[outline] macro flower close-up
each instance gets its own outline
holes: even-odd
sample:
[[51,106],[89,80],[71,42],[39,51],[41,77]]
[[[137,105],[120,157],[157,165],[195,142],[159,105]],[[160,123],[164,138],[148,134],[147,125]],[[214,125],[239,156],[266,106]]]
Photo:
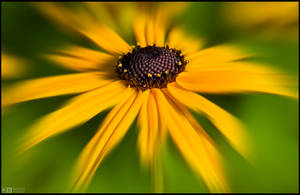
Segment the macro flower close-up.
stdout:
[[[86,192],[279,192],[298,192],[298,137],[298,41],[275,37],[267,39],[255,37],[255,29],[251,29],[253,36],[243,34],[241,28],[219,23],[224,20],[218,17],[239,6],[248,11],[249,19],[255,23],[258,18],[251,19],[252,9],[240,4],[215,2],[210,3],[192,2],[44,2],[16,3],[1,3],[2,15],[2,47],[17,57],[26,60],[25,65],[17,60],[10,64],[6,53],[1,53],[2,107],[2,192]],[[18,64],[27,74],[21,78],[13,64]],[[5,70],[9,70],[14,79],[7,81]],[[238,23],[241,18],[227,14]],[[292,18],[293,30],[299,27]],[[293,7],[291,15],[299,14]],[[258,26],[264,28],[264,22]],[[268,19],[266,14],[260,16]]]

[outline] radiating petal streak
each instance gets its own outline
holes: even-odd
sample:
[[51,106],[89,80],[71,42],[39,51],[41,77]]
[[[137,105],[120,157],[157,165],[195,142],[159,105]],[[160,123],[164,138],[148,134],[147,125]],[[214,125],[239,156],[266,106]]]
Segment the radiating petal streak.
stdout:
[[154,30],[155,38],[154,43],[155,41],[156,46],[161,47],[163,47],[165,43],[166,26],[167,26],[169,21],[166,18],[164,14],[164,9],[161,7],[159,7],[154,17]]
[[139,118],[140,130],[138,140],[138,145],[140,150],[141,158],[141,159],[144,164],[144,165],[148,165],[149,161],[152,165],[154,156],[157,151],[156,150],[159,144],[159,140],[158,117],[158,112],[155,98],[153,94],[154,93],[147,91],[143,93],[147,93],[144,97],[143,103],[139,114]]
[[30,100],[48,97],[55,96],[80,93],[94,89],[102,86],[112,81],[105,78],[104,74],[95,72],[96,73],[78,73],[66,75],[41,78],[25,81],[23,81],[8,88],[7,90],[3,91],[2,102],[2,106],[4,106]]
[[91,91],[78,96],[72,99],[64,106],[62,108],[47,115],[38,121],[28,132],[23,138],[22,144],[20,148],[20,152],[26,151],[28,149],[46,139],[52,136],[65,131],[73,127],[83,123],[87,121],[102,111],[118,103],[125,98],[133,93],[125,87],[122,82],[118,81],[102,87]]
[[244,51],[241,49],[235,46],[229,45],[218,45],[201,50],[189,56],[188,59],[189,60],[194,64],[195,63],[201,64],[210,63],[230,62],[254,56],[254,54],[249,54]]
[[169,113],[167,113],[165,105],[160,101],[162,97],[160,96],[162,95],[160,91],[162,90],[153,88],[152,91],[152,92],[154,96],[156,101],[157,109],[159,117],[158,116],[159,124],[159,135],[160,143],[163,143],[167,133],[166,127],[166,123],[165,116]]
[[291,89],[296,86],[296,82],[292,80],[294,79],[282,74],[276,74],[268,72],[262,72],[252,71],[244,72],[242,68],[234,71],[208,71],[188,72],[184,72],[180,74],[177,78],[177,83],[183,87],[190,90],[206,93],[236,93],[255,92],[268,93],[282,95],[291,97],[298,98],[298,93]]
[[180,49],[185,56],[186,59],[189,59],[189,56],[192,55],[202,47],[203,47],[203,41],[199,39],[195,39],[187,38],[187,37],[181,29],[182,28],[176,27],[170,31],[168,38],[168,44],[170,48],[173,48]]
[[250,140],[249,142],[250,137],[244,128],[241,122],[229,113],[203,97],[193,92],[188,91],[183,89],[176,84],[168,85],[168,89],[175,99],[192,109],[198,112],[205,114],[208,118],[221,132],[229,141],[235,149],[237,149],[241,154],[247,158],[251,155],[251,145]]
[[57,23],[71,31],[79,33],[83,35],[89,39],[108,52],[117,56],[120,55],[125,54],[131,50],[131,48],[118,34],[108,27],[96,20],[90,13],[78,6],[76,12],[69,9],[62,4],[58,3],[43,2],[43,3],[39,2],[34,4],[36,8],[56,23]]
[[233,72],[254,73],[266,73],[279,74],[279,71],[270,68],[265,65],[251,62],[234,61],[236,62],[215,62],[202,64],[200,63],[189,66],[189,68],[186,68],[186,71],[191,72],[196,72],[221,71]]
[[209,189],[213,192],[221,192],[228,191],[228,187],[224,181],[223,174],[220,168],[220,163],[216,156],[212,157],[215,153],[216,149],[208,152],[213,146],[207,147],[207,144],[210,144],[203,135],[198,133],[185,117],[182,117],[184,114],[176,104],[169,99],[165,97],[161,101],[165,102],[169,114],[166,117],[167,126],[170,134],[175,143],[182,154],[187,161],[196,172],[202,176]]
[[97,20],[106,25],[114,28],[115,30],[117,27],[117,22],[113,16],[111,11],[108,9],[107,2],[92,2],[86,1],[88,2],[82,2],[85,6],[86,4],[87,9],[95,16]]
[[72,70],[79,71],[100,71],[102,66],[104,65],[108,65],[112,66],[116,62],[116,58],[113,56],[105,53],[91,49],[73,45],[69,45],[57,50],[56,54],[51,54],[45,55],[45,57],[52,61],[56,62],[59,65]]
[[118,34],[111,29],[106,26],[92,22],[87,22],[79,31],[88,38],[94,42],[99,46],[108,52],[116,56],[124,55],[125,54],[131,51],[132,49],[128,43],[123,40]]
[[70,31],[71,30],[77,29],[80,22],[74,13],[63,5],[59,3],[47,2],[35,2],[31,4],[39,11],[43,14],[49,19],[53,22],[59,25],[65,29]]
[[121,140],[126,133],[129,127],[134,120],[140,108],[142,101],[143,94],[139,91],[136,95],[132,95],[129,99],[127,98],[121,103],[114,108],[108,115],[99,130],[85,148],[79,158],[78,163],[76,167],[74,179],[73,191],[77,191],[83,189],[85,189],[88,185],[97,168],[103,159],[106,154]]
[[146,47],[147,44],[146,39],[145,28],[146,22],[146,18],[145,14],[142,13],[138,16],[140,17],[135,18],[133,24],[133,29],[137,43],[137,45],[141,46],[142,47]]
[[[221,158],[216,145],[214,141],[209,136],[203,128],[196,120],[184,104],[180,103],[177,99],[181,97],[174,98],[174,96],[169,92],[170,91],[165,89],[164,92],[167,96],[167,97],[171,99],[181,111],[184,116],[189,122],[197,132],[201,138],[203,142],[203,144],[207,152],[207,154],[212,160],[214,162],[221,163],[217,160]],[[218,166],[215,167],[218,169]]]
[[101,69],[101,65],[111,65],[109,66],[113,67],[113,62],[116,61],[114,57],[107,56],[103,56],[101,60],[101,58],[97,58],[100,60],[98,62],[92,61],[86,60],[88,59],[83,59],[69,56],[63,55],[52,54],[48,54],[47,56],[46,54],[46,58],[65,68],[77,71],[100,71]]
[[169,90],[165,89],[163,89],[164,94],[174,102],[176,103],[176,105],[181,111],[184,116],[195,129],[199,133],[204,136],[207,140],[209,142],[213,145],[215,145],[215,143],[213,141],[206,132],[200,125],[192,115],[188,109],[187,110],[186,106],[176,99],[179,99],[180,97],[175,98]]
[[149,15],[147,18],[146,26],[145,30],[146,32],[146,36],[147,46],[152,46],[155,42],[154,43],[155,39],[155,35],[154,22],[155,22],[153,16],[154,15]]

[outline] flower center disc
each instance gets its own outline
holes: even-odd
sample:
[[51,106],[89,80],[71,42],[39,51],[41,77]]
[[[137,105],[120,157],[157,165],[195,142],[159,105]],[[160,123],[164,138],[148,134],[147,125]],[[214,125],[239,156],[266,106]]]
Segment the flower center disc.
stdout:
[[150,46],[141,48],[142,47],[138,47],[134,48],[133,51],[121,57],[118,61],[116,67],[116,71],[121,79],[127,81],[130,86],[136,88],[144,90],[152,88],[165,88],[168,83],[175,81],[178,74],[184,70],[187,63],[188,62],[184,60],[184,56],[182,55],[180,50],[171,49],[167,46],[163,47]]

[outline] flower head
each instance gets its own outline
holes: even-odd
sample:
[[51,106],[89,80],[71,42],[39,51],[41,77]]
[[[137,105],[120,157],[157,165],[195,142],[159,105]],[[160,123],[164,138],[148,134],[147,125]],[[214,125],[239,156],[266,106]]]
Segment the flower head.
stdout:
[[73,184],[73,190],[86,189],[99,165],[108,152],[119,143],[137,116],[140,128],[138,140],[138,145],[142,161],[146,164],[154,162],[159,149],[168,133],[187,162],[204,180],[210,190],[216,192],[229,191],[224,175],[220,155],[214,142],[191,114],[188,108],[204,114],[242,155],[247,156],[249,151],[247,134],[240,121],[230,114],[196,92],[217,94],[230,93],[261,92],[296,97],[298,95],[287,87],[290,83],[289,78],[270,68],[261,66],[255,63],[239,60],[250,57],[233,46],[221,45],[208,48],[203,48],[202,40],[188,38],[180,28],[176,27],[172,28],[165,40],[170,22],[170,18],[179,11],[165,6],[155,6],[151,4],[151,9],[143,4],[133,7],[135,15],[132,20],[133,30],[136,40],[136,46],[132,47],[122,38],[114,30],[103,23],[95,14],[102,15],[89,3],[84,5],[90,9],[69,9],[61,4],[47,3],[40,3],[36,6],[48,17],[70,31],[84,36],[106,52],[81,46],[69,45],[59,50],[54,54],[46,55],[49,59],[66,68],[81,72],[71,74],[31,80],[18,84],[5,93],[3,100],[5,105],[41,98],[70,94],[79,94],[59,109],[47,115],[34,125],[25,137],[21,150],[24,151],[52,136],[68,130],[87,121],[106,109],[113,107],[99,129],[83,150],[76,165]]

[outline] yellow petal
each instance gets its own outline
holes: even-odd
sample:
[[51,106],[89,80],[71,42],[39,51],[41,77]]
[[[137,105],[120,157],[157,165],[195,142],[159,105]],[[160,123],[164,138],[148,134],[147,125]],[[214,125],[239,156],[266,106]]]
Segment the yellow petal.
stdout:
[[34,3],[35,7],[45,15],[53,21],[68,29],[69,31],[79,33],[83,35],[92,41],[105,50],[115,55],[124,54],[131,50],[131,47],[116,33],[111,29],[98,21],[91,13],[86,11],[86,10],[79,6],[76,7],[76,11],[71,10],[59,3],[47,2],[42,2],[44,3],[38,2],[40,3]]
[[153,16],[150,16],[150,14],[147,18],[146,27],[145,32],[146,30],[146,38],[147,46],[152,46],[155,42],[154,43],[155,39],[155,35],[154,22]]
[[[142,101],[142,93],[140,92],[133,95],[129,98],[123,98],[123,101],[114,108],[108,115],[105,119],[101,127],[96,134],[87,145],[83,151],[80,156],[77,164],[75,168],[75,173],[73,187],[73,191],[83,190],[86,189],[96,170],[106,154],[123,138],[131,124],[134,120],[140,108]],[[129,88],[130,90],[134,89]]]
[[40,12],[49,19],[56,24],[60,25],[60,27],[64,27],[62,28],[71,31],[69,30],[74,30],[78,28],[79,24],[79,22],[77,16],[69,9],[62,4],[58,3],[48,2],[35,2],[31,4]]
[[159,124],[159,135],[160,143],[163,143],[165,139],[167,133],[166,126],[166,122],[165,118],[166,114],[169,114],[166,111],[166,105],[161,102],[160,99],[162,98],[161,96],[162,94],[160,89],[153,88],[152,90],[151,90],[155,98],[157,107]]
[[188,60],[189,58],[189,56],[193,54],[200,49],[203,45],[203,41],[199,39],[196,39],[190,38],[187,36],[185,34],[179,27],[174,27],[169,34],[168,40],[168,44],[170,48],[173,48],[181,50],[184,55],[185,55]]
[[[165,41],[165,37],[167,29],[169,28],[173,18],[177,15],[183,12],[187,6],[187,2],[170,2],[166,3],[164,2],[160,2],[157,9],[155,14],[154,15],[154,35],[155,33],[154,39],[154,43],[158,46],[164,46]],[[192,44],[191,47],[193,47]]]
[[136,38],[137,41],[141,47],[150,46],[154,45],[162,47],[165,43],[165,38],[166,32],[174,16],[184,10],[185,6],[185,3],[170,3],[166,4],[160,3],[161,4],[155,3],[140,3],[138,9],[137,16],[134,21],[133,26]]
[[174,17],[182,13],[189,7],[189,3],[187,2],[160,2],[159,7],[160,8],[162,8],[163,13],[161,14],[164,14],[164,18],[169,19],[170,21],[171,17]]
[[145,93],[144,98],[141,109],[139,115],[139,124],[141,128],[140,128],[138,140],[138,145],[140,150],[141,158],[142,162],[146,165],[150,162],[152,165],[153,163],[154,158],[158,145],[158,138],[159,134],[158,123],[158,112],[155,98],[152,92],[151,91],[149,95],[149,90],[143,93]]
[[230,71],[234,72],[255,73],[266,73],[279,74],[279,72],[275,70],[265,66],[266,65],[256,63],[240,61],[236,61],[234,62],[222,62],[207,64],[199,64],[199,66],[194,66],[189,69],[189,72],[200,72],[219,71],[225,71],[230,72]]
[[118,26],[119,31],[117,31],[125,37],[131,39],[132,35],[132,27],[135,16],[136,18],[136,13],[137,7],[136,2],[124,2],[116,4],[115,2],[109,2],[110,4],[109,8],[113,8],[114,12],[113,11],[115,19],[116,18]]
[[143,47],[147,46],[151,46],[155,44],[156,36],[156,29],[155,29],[158,24],[155,20],[155,16],[157,12],[155,4],[147,5],[141,4],[136,14],[137,17],[134,19],[133,28],[135,33],[137,44]]
[[135,13],[137,6],[135,2],[83,2],[83,3],[96,18],[100,23],[106,25],[110,27],[114,30],[119,33],[122,33],[122,35],[126,35],[126,37],[130,36],[132,32],[132,22],[135,15]]
[[132,50],[132,49],[118,34],[108,27],[94,22],[86,22],[85,26],[83,26],[80,30],[81,33],[94,42],[99,46],[108,52],[117,56],[126,54]]
[[5,91],[3,91],[2,102],[2,106],[4,106],[25,101],[42,98],[70,94],[74,94],[84,92],[96,88],[100,87],[112,81],[106,79],[104,74],[98,73],[77,73],[73,74],[58,76],[54,76],[36,79],[31,80],[27,81],[23,81],[9,88]]
[[212,64],[230,62],[253,56],[253,54],[251,55],[241,50],[241,49],[231,45],[220,45],[216,46],[204,49],[197,52],[188,56],[187,58],[189,62],[187,66],[187,70],[193,70],[203,66],[206,66]]
[[255,35],[261,35],[267,39],[273,38],[278,38],[291,39],[298,38],[299,24],[299,2],[230,2],[232,3],[227,3],[222,7],[224,7],[223,12],[225,20],[224,21],[229,25],[240,30],[243,30],[249,33],[250,32],[255,33]]
[[210,139],[204,134],[202,129],[195,129],[193,125],[189,122],[185,116],[185,112],[174,102],[169,98],[165,97],[160,100],[167,106],[168,115],[165,117],[168,129],[171,137],[182,154],[185,159],[196,172],[201,175],[211,192],[225,192],[229,190],[223,176],[221,163],[215,147],[212,143]]
[[120,102],[124,98],[128,97],[133,94],[133,90],[127,89],[121,82],[117,81],[105,86],[91,91],[78,96],[72,99],[64,106],[62,108],[47,115],[38,121],[23,138],[23,143],[20,148],[20,153],[28,149],[46,139],[52,136],[65,131],[73,127],[81,124],[89,120],[102,111]]
[[76,71],[80,71],[99,70],[103,69],[103,66],[110,66],[113,70],[113,65],[116,61],[116,58],[114,56],[101,52],[95,50],[82,47],[73,45],[69,45],[67,46],[62,48],[57,51],[58,54],[52,54],[46,55],[47,58],[57,63],[62,66]]
[[[216,145],[206,132],[200,125],[193,116],[184,104],[177,100],[177,99],[181,98],[179,97],[175,98],[173,94],[171,93],[169,89],[164,89],[162,90],[168,99],[169,98],[173,103],[177,104],[176,105],[180,110],[184,116],[195,129],[197,132],[206,137],[207,140],[205,140],[209,142],[213,145]],[[215,155],[217,155],[217,153],[215,150]]]
[[161,7],[159,7],[157,12],[155,16],[154,17],[154,23],[153,25],[155,37],[154,35],[154,43],[157,45],[155,46],[163,47],[165,43],[166,28],[168,24],[168,20],[167,22],[165,16],[164,11],[166,10]]
[[292,78],[280,73],[277,71],[270,68],[258,66],[254,64],[241,63],[237,63],[236,66],[233,64],[227,66],[229,67],[218,66],[220,67],[215,66],[212,68],[205,68],[202,70],[198,69],[197,71],[193,72],[184,72],[180,74],[177,78],[177,83],[183,87],[191,90],[206,93],[234,93],[257,92],[268,93],[282,95],[297,98],[299,93],[294,92],[292,87],[295,87],[297,82]]
[[11,78],[15,78],[19,76],[20,76],[26,72],[25,67],[24,69],[25,62],[19,58],[2,52],[1,55],[1,77],[2,79]]
[[176,84],[168,85],[168,89],[172,96],[176,99],[183,104],[196,111],[205,114],[208,118],[222,133],[229,141],[235,149],[236,149],[243,155],[248,158],[251,154],[251,147],[249,139],[249,135],[248,135],[240,121],[233,116],[232,115],[213,103],[201,96],[193,92],[188,91],[183,89]]
[[117,29],[117,25],[116,22],[117,22],[113,16],[113,15],[112,11],[109,10],[110,6],[109,8],[107,5],[108,2],[82,2],[87,8],[96,18],[97,20],[103,24],[111,27],[116,30]]
[[133,25],[133,29],[135,36],[137,44],[142,47],[146,47],[147,43],[146,44],[145,28],[146,22],[146,18],[145,14],[141,13],[140,12],[139,16],[134,19]]

